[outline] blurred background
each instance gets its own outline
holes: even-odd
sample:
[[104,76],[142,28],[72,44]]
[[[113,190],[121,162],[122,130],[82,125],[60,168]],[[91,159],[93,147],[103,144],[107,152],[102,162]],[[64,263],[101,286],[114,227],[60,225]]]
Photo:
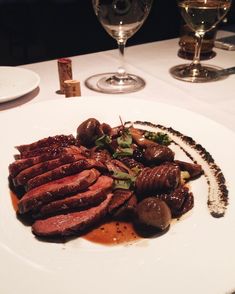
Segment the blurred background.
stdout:
[[[117,48],[116,41],[111,38],[104,30],[99,23],[93,11],[91,0],[0,0],[0,65],[19,65],[77,55]],[[127,46],[177,37],[179,36],[181,18],[177,6],[177,0],[153,0],[153,6],[148,18],[140,30],[127,42]],[[235,24],[235,7],[234,3],[226,19],[228,21],[219,25],[223,28]]]

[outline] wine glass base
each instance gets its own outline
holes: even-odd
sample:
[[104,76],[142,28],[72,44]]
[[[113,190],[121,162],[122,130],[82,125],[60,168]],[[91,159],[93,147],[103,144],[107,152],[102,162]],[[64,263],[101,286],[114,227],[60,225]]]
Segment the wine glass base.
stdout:
[[122,79],[117,79],[116,77],[116,73],[104,73],[100,74],[94,75],[85,80],[85,85],[90,89],[97,92],[105,93],[110,94],[114,94],[129,93],[138,91],[145,87],[146,83],[143,79],[135,75],[131,74],[126,74],[126,77]]
[[221,80],[226,78],[227,76],[226,75],[222,75],[221,72],[223,69],[219,67],[210,65],[202,65],[199,70],[197,69],[193,70],[190,64],[182,64],[174,67],[170,69],[170,74],[176,79],[188,82],[199,83],[215,81]]

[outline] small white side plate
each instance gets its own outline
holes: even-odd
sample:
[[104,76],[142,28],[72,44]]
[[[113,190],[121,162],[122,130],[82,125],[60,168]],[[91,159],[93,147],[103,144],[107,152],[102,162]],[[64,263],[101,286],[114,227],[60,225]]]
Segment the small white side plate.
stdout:
[[39,75],[34,72],[30,70],[18,67],[0,67],[0,103],[12,100],[22,96],[30,92],[36,88],[37,88],[40,82],[40,78]]

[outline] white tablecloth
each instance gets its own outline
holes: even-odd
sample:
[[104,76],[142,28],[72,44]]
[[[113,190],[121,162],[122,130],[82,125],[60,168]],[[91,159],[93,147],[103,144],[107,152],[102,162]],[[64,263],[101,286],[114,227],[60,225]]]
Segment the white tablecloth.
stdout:
[[[169,74],[169,70],[173,65],[189,62],[177,56],[178,46],[178,39],[173,39],[162,41],[127,47],[125,57],[127,70],[143,77],[146,81],[146,86],[143,90],[130,94],[116,94],[123,100],[126,96],[142,99],[159,101],[185,108],[202,114],[235,131],[235,75],[230,75],[227,79],[215,82],[194,84],[176,80]],[[11,108],[46,100],[57,99],[70,99],[56,93],[59,88],[59,84],[57,64],[57,60],[49,61],[26,65],[21,67],[31,69],[40,75],[41,79],[39,88],[28,94],[16,100],[6,103],[0,104],[0,111],[4,111]],[[101,94],[90,90],[85,87],[84,82],[87,77],[97,73],[115,71],[119,65],[118,54],[118,50],[113,50],[85,55],[78,55],[72,58],[73,78],[81,81],[81,91],[83,96],[96,96]],[[205,62],[225,68],[235,66],[235,51],[227,51],[219,49],[214,49],[216,56],[212,59]]]

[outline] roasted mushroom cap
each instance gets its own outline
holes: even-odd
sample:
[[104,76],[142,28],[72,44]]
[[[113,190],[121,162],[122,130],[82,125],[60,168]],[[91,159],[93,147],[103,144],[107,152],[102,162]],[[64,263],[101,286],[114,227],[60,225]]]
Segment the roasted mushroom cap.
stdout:
[[80,144],[86,146],[86,147],[90,147],[94,145],[96,139],[102,135],[102,133],[100,129],[100,122],[94,118],[89,118],[78,126],[77,131],[77,139]]
[[154,227],[162,231],[166,229],[170,224],[171,220],[171,212],[169,208],[165,202],[155,197],[148,197],[141,201],[137,206],[137,211],[138,221],[142,224],[149,226]]
[[147,162],[156,164],[160,164],[164,162],[170,162],[174,160],[174,153],[171,149],[166,146],[165,146],[158,144],[154,143],[156,144],[149,145],[146,149],[144,153],[144,157]]

